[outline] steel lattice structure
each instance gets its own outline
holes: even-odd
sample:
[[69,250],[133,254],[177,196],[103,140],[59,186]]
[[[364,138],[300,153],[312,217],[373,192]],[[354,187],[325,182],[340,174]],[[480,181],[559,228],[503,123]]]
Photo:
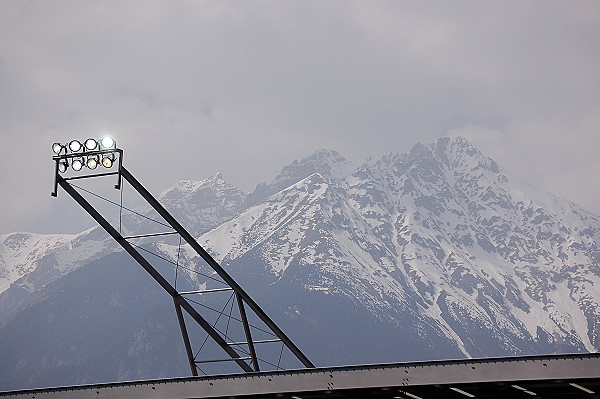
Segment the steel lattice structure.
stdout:
[[[84,145],[73,145],[79,150],[69,152],[66,145],[54,144],[53,149],[57,155],[52,158],[56,164],[53,196],[57,196],[58,187],[63,189],[170,295],[173,301],[192,375],[198,376],[198,363],[225,361],[233,361],[245,372],[260,372],[259,361],[256,350],[256,343],[281,342],[307,369],[315,367],[310,361],[280,328],[222,267],[160,203],[122,164],[123,152],[115,144],[103,149],[99,140],[94,148],[91,139],[87,139]],[[223,281],[234,294],[242,323],[246,342],[227,342],[227,337],[210,324],[183,294],[210,292],[211,290],[188,292],[180,292],[153,266],[151,261],[144,257],[128,240],[134,238],[158,236],[167,234],[178,234]],[[121,190],[123,178],[172,228],[174,232],[138,235],[127,237],[118,232],[99,211],[81,195],[70,181],[111,175],[117,177],[116,189]],[[219,345],[228,356],[227,359],[197,361],[194,355],[184,315],[185,311],[195,323],[202,328],[215,343]],[[69,166],[69,161],[73,165],[78,162],[76,171],[83,169],[79,165],[86,165],[89,159],[101,159],[106,168],[116,165],[117,170],[105,172],[64,177],[63,174]],[[247,311],[252,312],[278,338],[271,340],[253,340],[252,329],[247,316]],[[240,345],[244,345],[247,356],[239,350]],[[95,169],[98,163],[91,162],[89,169]]]

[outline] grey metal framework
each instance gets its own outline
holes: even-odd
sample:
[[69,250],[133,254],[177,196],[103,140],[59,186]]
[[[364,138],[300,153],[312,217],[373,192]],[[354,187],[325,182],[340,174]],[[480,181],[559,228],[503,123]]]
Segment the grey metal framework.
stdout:
[[334,367],[259,373],[151,380],[16,391],[0,393],[0,397],[47,399],[159,399],[219,398],[304,399],[326,398],[331,399],[358,398],[393,399],[435,399],[446,398],[455,399],[478,398],[547,398],[596,399],[600,397],[600,354],[578,354],[574,355],[557,355],[419,362]]
[[[290,339],[261,308],[220,265],[191,235],[122,164],[123,151],[117,148],[87,153],[92,155],[110,152],[118,154],[118,170],[114,172],[98,173],[64,178],[59,172],[58,165],[61,160],[74,157],[71,155],[59,155],[52,158],[56,161],[54,190],[51,196],[57,196],[58,185],[75,200],[149,275],[172,297],[184,343],[192,376],[198,376],[198,363],[225,361],[232,360],[245,372],[260,372],[259,361],[256,352],[255,344],[275,341],[280,342],[306,367],[311,368],[315,367],[310,361]],[[184,296],[191,292],[180,292],[163,277],[160,273],[127,239],[154,236],[165,234],[178,234],[221,278],[234,293],[243,326],[245,337],[245,342],[227,342],[226,337],[209,323]],[[121,189],[122,179],[128,182],[153,209],[173,228],[174,232],[124,237],[82,196],[70,182],[71,180],[116,175],[117,179],[116,189]],[[227,359],[197,361],[194,356],[184,317],[184,311],[219,345],[228,356]],[[277,338],[272,340],[253,340],[251,329],[246,312],[246,308],[253,312]],[[247,345],[249,356],[244,356],[233,346]]]

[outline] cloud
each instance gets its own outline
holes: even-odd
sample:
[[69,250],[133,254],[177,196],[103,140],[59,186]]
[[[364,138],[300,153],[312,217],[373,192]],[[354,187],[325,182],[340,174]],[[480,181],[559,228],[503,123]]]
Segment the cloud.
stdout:
[[270,179],[284,164],[324,147],[334,148],[359,162],[371,155],[406,151],[415,143],[462,131],[489,147],[489,154],[510,165],[518,175],[600,213],[598,191],[590,188],[600,166],[593,151],[597,149],[600,49],[596,42],[600,34],[600,4],[594,1],[564,2],[555,1],[449,2],[342,1],[320,2],[270,1],[249,2],[155,1],[119,1],[87,2],[60,0],[49,2],[0,2],[0,128],[8,149],[0,161],[3,186],[10,188],[3,197],[3,231],[26,230],[52,231],[54,214],[77,222],[59,224],[66,230],[75,231],[83,226],[73,205],[72,214],[57,210],[58,202],[47,197],[51,182],[50,144],[55,140],[84,139],[109,130],[125,150],[126,165],[155,193],[181,179],[200,179],[221,170],[229,180],[249,191],[259,181]]

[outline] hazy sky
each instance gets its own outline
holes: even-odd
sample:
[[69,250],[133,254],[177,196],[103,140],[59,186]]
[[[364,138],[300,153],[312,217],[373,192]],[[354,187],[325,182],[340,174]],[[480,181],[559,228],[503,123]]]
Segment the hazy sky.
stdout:
[[1,0],[0,5],[0,131],[2,139],[0,231],[73,232],[94,225],[65,193],[51,199],[53,171],[51,143],[112,134],[125,152],[125,165],[155,194],[181,179],[201,179],[222,171],[225,179],[246,190],[275,176],[284,165],[324,147],[337,150],[356,163],[387,152],[405,152],[417,142],[427,142],[446,135],[464,135],[506,169],[530,183],[600,213],[600,2],[596,0],[482,1],[170,1],[133,0],[97,1],[67,0],[45,1]]

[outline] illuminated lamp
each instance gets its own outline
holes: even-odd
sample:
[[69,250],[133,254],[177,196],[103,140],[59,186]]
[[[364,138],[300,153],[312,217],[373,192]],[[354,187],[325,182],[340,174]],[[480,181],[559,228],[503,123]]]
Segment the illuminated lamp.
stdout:
[[86,163],[86,165],[89,169],[93,170],[94,169],[98,166],[99,162],[99,158],[96,156],[94,157],[88,157]]
[[82,148],[82,144],[77,140],[72,140],[69,144],[69,148],[71,152],[77,152],[81,150]]
[[71,164],[71,167],[76,171],[80,171],[82,168],[84,164],[82,159],[74,159]]
[[63,150],[64,146],[62,144],[58,143],[54,143],[52,146],[52,151],[56,154],[58,154]]
[[90,151],[91,151],[97,148],[98,147],[98,143],[95,139],[91,138],[88,138],[84,143],[85,148]]
[[105,155],[102,159],[102,164],[105,168],[109,168],[112,167],[115,159],[115,157],[114,153],[112,153]]
[[113,138],[109,136],[104,136],[100,141],[100,146],[104,149],[111,149],[116,147],[116,143],[114,139]]
[[67,161],[60,161],[58,165],[58,171],[61,173],[65,173],[69,165]]

